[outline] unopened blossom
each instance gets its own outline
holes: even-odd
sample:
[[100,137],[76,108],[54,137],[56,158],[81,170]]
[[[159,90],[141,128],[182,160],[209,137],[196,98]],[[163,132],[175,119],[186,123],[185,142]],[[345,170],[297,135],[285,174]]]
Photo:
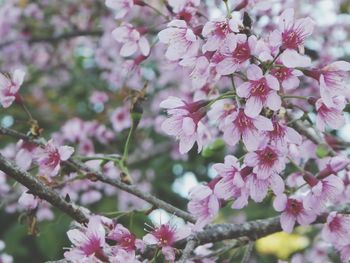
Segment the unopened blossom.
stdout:
[[119,107],[115,109],[112,113],[110,117],[110,122],[112,123],[113,129],[117,132],[119,132],[130,127],[131,127],[131,121],[132,123],[130,112],[128,108],[129,107],[122,106],[124,107]]
[[64,161],[68,160],[73,153],[75,149],[69,146],[56,146],[52,139],[45,146],[43,149],[39,149],[36,154],[36,161],[38,162],[40,171],[45,174],[47,174],[51,176],[56,176],[59,171],[61,162]]
[[275,198],[273,204],[275,211],[282,212],[280,218],[281,226],[284,231],[290,233],[293,231],[294,226],[296,222],[302,225],[308,225],[313,222],[316,218],[316,214],[309,210],[305,209],[301,198],[297,197],[287,197],[284,193]]
[[199,101],[191,103],[188,103],[176,97],[170,96],[169,98],[160,103],[160,107],[167,109],[168,115],[171,116],[162,123],[162,128],[165,133],[169,135],[174,136],[179,139],[179,150],[181,154],[187,153],[193,146],[196,141],[197,143],[199,152],[203,146],[202,135],[207,132],[205,127],[201,120],[205,115],[205,113],[202,108],[208,103],[205,101]]
[[300,81],[298,77],[303,75],[301,71],[290,68],[283,67],[279,67],[277,68],[273,68],[271,71],[271,75],[272,75],[278,79],[281,85],[285,91],[291,90],[295,89],[299,87]]
[[346,156],[340,154],[337,156],[332,157],[324,158],[324,161],[326,162],[320,163],[320,172],[319,172],[317,177],[321,179],[325,178],[331,175],[332,174],[336,175],[339,172],[346,168],[350,163],[350,159]]
[[325,131],[325,129],[326,125],[327,125],[333,129],[338,129],[345,125],[346,121],[345,117],[343,113],[343,109],[345,108],[345,103],[344,98],[340,97],[336,97],[332,99],[332,106],[327,106],[324,101],[323,99],[318,99],[315,104],[317,114],[316,119],[316,126],[321,132]]
[[216,65],[216,69],[219,74],[224,75],[228,75],[233,73],[240,68],[247,66],[252,55],[254,51],[257,40],[255,36],[250,36],[249,38],[244,34],[239,34],[235,35],[231,33],[227,35],[227,36],[221,48],[218,52],[222,57],[220,62]]
[[64,253],[64,256],[67,260],[75,262],[91,262],[99,260],[106,261],[107,257],[104,251],[105,241],[105,230],[101,222],[101,220],[98,216],[94,216],[90,218],[87,228],[69,230],[67,233],[68,237],[71,242],[73,246],[68,251]]
[[126,16],[132,8],[134,5],[135,0],[106,0],[105,5],[106,3],[106,6],[114,10],[115,12],[115,17],[116,19],[120,19]]
[[237,87],[237,92],[238,96],[242,97],[247,99],[245,107],[245,114],[250,117],[255,117],[259,115],[263,107],[266,106],[275,111],[279,110],[281,106],[281,99],[277,92],[280,89],[278,80],[270,74],[263,75],[261,68],[253,64],[247,69],[247,76],[249,81],[244,83]]
[[262,142],[260,136],[262,131],[273,130],[273,126],[271,121],[267,118],[263,116],[258,116],[253,118],[246,115],[243,109],[239,109],[231,114],[225,118],[224,134],[224,138],[226,142],[230,145],[235,146],[242,137],[242,139],[244,144],[249,151],[256,150]]
[[333,211],[333,212],[329,213],[327,220],[323,228],[322,233],[322,237],[327,241],[332,243],[333,244],[337,244],[341,245],[350,244],[350,216],[345,214],[341,214]]
[[269,146],[259,149],[254,152],[247,153],[244,159],[245,164],[249,166],[254,167],[253,172],[261,179],[265,179],[274,174],[274,173],[279,174],[285,167],[285,158],[283,153],[278,148],[267,145]]
[[21,85],[23,84],[25,73],[24,71],[20,69],[16,69],[13,73],[12,77],[5,76],[4,74],[0,73],[0,104],[5,108],[6,108],[10,107],[15,100]]
[[211,187],[207,185],[200,185],[191,189],[189,196],[188,211],[195,216],[197,220],[195,225],[197,229],[200,229],[212,221],[218,212],[220,207],[219,199],[215,194],[213,190],[214,186]]
[[141,51],[142,55],[147,56],[149,55],[150,51],[150,46],[148,41],[145,36],[142,36],[140,32],[136,29],[131,24],[127,23],[123,23],[123,24],[114,30],[113,29],[112,35],[118,42],[123,44],[120,53],[121,56],[126,57],[130,56],[134,54],[139,50]]
[[331,201],[335,201],[338,196],[343,192],[344,188],[344,184],[341,178],[337,176],[333,175],[327,176],[326,178],[319,180],[310,175],[305,175],[304,177],[307,182],[311,187],[310,191],[307,195],[304,200],[304,206],[308,209],[312,209],[316,213],[320,213],[324,211],[327,203]]
[[237,33],[239,32],[239,28],[243,26],[240,17],[236,14],[230,19],[219,19],[212,21],[208,21],[204,26],[202,30],[202,35],[207,39],[202,48],[202,50],[204,53],[208,51],[214,51],[218,50],[228,34],[233,32]]
[[189,227],[185,225],[185,226],[178,227],[171,225],[169,221],[167,224],[162,224],[156,227],[149,233],[144,236],[143,239],[144,242],[149,245],[156,245],[160,247],[164,256],[166,260],[171,262],[175,262],[175,251],[173,247],[174,243],[177,241],[185,238],[191,234],[191,231]]
[[187,57],[193,57],[197,54],[199,46],[199,42],[198,37],[194,33],[188,26],[185,21],[181,20],[174,20],[169,23],[167,28],[158,33],[159,41],[168,45],[168,47],[165,55],[167,59],[173,61],[178,60]]

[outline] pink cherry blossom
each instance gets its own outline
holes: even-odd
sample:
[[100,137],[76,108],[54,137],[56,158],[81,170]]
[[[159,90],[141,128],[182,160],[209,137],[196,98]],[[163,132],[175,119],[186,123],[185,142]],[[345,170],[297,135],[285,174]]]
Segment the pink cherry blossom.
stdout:
[[175,252],[173,246],[176,241],[183,239],[190,235],[191,231],[189,227],[185,225],[186,226],[177,227],[172,225],[168,222],[167,224],[162,224],[154,229],[143,237],[144,242],[149,245],[156,245],[162,248],[162,252],[166,260],[171,262],[175,262]]
[[47,174],[51,176],[55,176],[59,172],[60,166],[61,161],[65,161],[68,160],[73,153],[75,149],[69,146],[56,146],[52,139],[50,140],[43,149],[38,150],[36,156],[36,161],[38,162],[40,170],[42,173]]
[[198,37],[194,33],[188,26],[185,21],[181,20],[174,20],[169,23],[167,28],[161,31],[158,35],[160,42],[168,44],[168,47],[165,55],[167,59],[173,61],[181,59],[187,57],[192,57],[196,55],[198,51],[199,46]]
[[187,153],[193,146],[195,142],[197,142],[198,148],[198,152],[202,149],[203,145],[203,135],[207,134],[207,130],[204,125],[201,121],[205,114],[202,108],[208,103],[205,101],[199,101],[191,103],[188,103],[178,98],[172,96],[160,103],[160,107],[166,108],[170,117],[162,123],[162,128],[166,134],[177,137],[180,142],[179,146],[179,150],[181,154]]
[[262,142],[259,137],[262,131],[273,130],[273,126],[271,121],[265,117],[259,116],[253,118],[246,115],[243,109],[239,109],[231,114],[225,118],[224,134],[224,138],[227,143],[232,146],[236,145],[241,137],[244,144],[249,151],[256,150]]
[[250,152],[245,156],[244,161],[248,166],[254,167],[253,170],[260,179],[265,179],[269,177],[275,173],[280,173],[285,167],[285,158],[283,153],[278,148],[270,146],[265,146],[267,147],[254,151],[256,152]]
[[219,49],[221,44],[223,44],[224,41],[227,35],[234,32],[238,33],[239,31],[239,27],[243,26],[241,20],[238,15],[234,16],[230,19],[220,19],[213,21],[208,21],[204,26],[202,31],[202,35],[206,38],[206,41],[202,48],[202,49],[204,53],[208,51],[215,51]]
[[278,148],[282,148],[286,146],[289,143],[293,143],[299,145],[302,143],[302,138],[300,134],[292,128],[287,126],[286,124],[281,121],[276,121],[278,120],[274,119],[272,121],[273,126],[273,130],[264,132],[269,142],[274,145]]
[[324,226],[322,232],[322,236],[325,240],[334,244],[339,245],[350,244],[350,215],[340,214],[336,212],[332,212],[327,216],[327,221]]
[[105,5],[106,3],[106,6],[112,9],[116,12],[115,14],[115,18],[118,19],[120,19],[126,16],[129,11],[131,10],[134,5],[135,0],[106,0]]
[[224,75],[228,75],[233,73],[240,68],[244,67],[248,64],[249,60],[254,52],[255,46],[257,41],[255,36],[250,36],[248,39],[247,36],[243,34],[239,34],[235,35],[233,33],[229,33],[223,45],[219,51],[222,57],[220,62],[216,65],[216,69],[219,74]]
[[107,239],[112,240],[117,242],[116,246],[123,249],[124,250],[129,252],[134,251],[138,248],[142,248],[143,244],[142,240],[137,239],[135,235],[132,233],[126,228],[120,224],[116,224],[107,236]]
[[91,95],[89,99],[92,104],[104,104],[108,101],[109,97],[108,97],[107,93],[106,93],[102,91],[94,91]]
[[289,68],[283,67],[279,67],[277,68],[273,68],[271,71],[271,75],[272,75],[278,79],[281,85],[286,91],[298,88],[300,83],[300,81],[298,77],[303,75],[301,71]]
[[147,56],[149,55],[150,51],[150,46],[146,37],[142,36],[140,32],[136,29],[131,24],[127,23],[123,23],[123,24],[114,30],[113,30],[112,34],[114,38],[114,39],[123,44],[123,45],[120,51],[120,55],[124,57],[127,57],[132,55],[136,53],[138,49],[141,51],[142,55]]
[[302,225],[307,225],[313,222],[316,218],[316,214],[309,210],[305,209],[300,197],[287,197],[284,193],[275,198],[273,205],[276,211],[281,212],[280,220],[282,229],[286,232],[291,233],[293,229],[296,222]]
[[197,219],[195,226],[197,230],[202,228],[213,220],[219,210],[220,206],[218,198],[214,193],[213,189],[206,185],[199,185],[190,190],[189,196],[190,200],[188,204],[188,209],[190,213],[194,215]]
[[17,94],[19,90],[21,85],[23,84],[25,73],[24,71],[20,69],[16,69],[13,73],[12,79],[0,73],[0,104],[5,108],[6,108],[10,107],[15,100],[16,98],[16,94]]
[[305,39],[312,34],[314,27],[314,21],[310,18],[304,18],[295,20],[294,15],[295,12],[293,8],[289,8],[284,10],[279,19],[279,26],[280,40],[282,49],[292,49],[296,50],[300,48],[304,43]]
[[27,210],[33,210],[37,208],[39,203],[40,199],[31,194],[27,193],[27,191],[26,191],[24,192],[23,192],[18,201],[18,202],[21,206]]
[[343,109],[345,108],[345,102],[343,98],[341,97],[335,97],[337,98],[333,98],[332,103],[333,106],[327,106],[322,98],[317,100],[315,105],[317,113],[316,121],[316,125],[319,130],[323,132],[325,129],[326,125],[334,129],[338,129],[345,125],[346,122],[345,117],[343,113]]
[[319,213],[323,212],[326,206],[327,202],[331,201],[335,201],[338,196],[342,193],[344,189],[344,185],[343,181],[339,177],[334,175],[331,175],[321,180],[316,180],[313,176],[309,181],[306,176],[305,180],[310,184],[311,188],[312,187],[310,192],[307,195],[304,200],[304,207],[308,209],[312,209],[315,213]]
[[107,257],[103,249],[105,245],[105,230],[101,222],[101,219],[97,216],[93,216],[89,221],[87,228],[69,230],[67,233],[69,239],[74,246],[64,253],[64,257],[68,260],[75,262],[79,261],[84,262],[88,262],[88,260],[95,261],[98,259],[102,261],[106,261]]
[[128,107],[123,106],[125,107],[119,107],[115,109],[112,113],[110,117],[110,120],[112,124],[113,128],[116,132],[119,132],[130,127],[131,127],[131,116]]
[[346,72],[350,71],[350,63],[345,61],[336,61],[326,66],[319,70],[314,70],[307,72],[308,75],[314,78],[319,81],[321,97],[326,105],[329,107],[333,107],[336,106],[337,102],[333,100],[333,98],[340,95],[341,96],[345,95],[346,87],[346,82],[345,80],[347,75]]
[[266,106],[275,111],[279,110],[281,106],[281,99],[277,92],[279,89],[279,83],[276,78],[269,74],[263,75],[261,68],[253,64],[249,66],[247,71],[247,75],[249,82],[245,82],[238,87],[237,88],[237,92],[238,96],[242,97],[247,99],[245,109],[245,114],[250,117],[255,117],[259,115],[263,107]]

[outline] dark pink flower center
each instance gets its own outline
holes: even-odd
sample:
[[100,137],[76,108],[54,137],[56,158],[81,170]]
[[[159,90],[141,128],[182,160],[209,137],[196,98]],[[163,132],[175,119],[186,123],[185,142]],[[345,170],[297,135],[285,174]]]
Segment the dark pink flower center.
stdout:
[[220,22],[216,23],[215,34],[216,35],[220,37],[220,38],[224,38],[226,35],[230,33],[230,30],[227,22],[226,21],[224,22]]
[[123,248],[128,251],[132,251],[136,249],[135,244],[136,239],[135,235],[134,235],[130,233],[126,233],[126,234],[122,236],[118,242],[119,245]]
[[281,126],[278,122],[274,121],[273,124],[274,129],[273,130],[268,132],[268,134],[270,138],[270,139],[275,140],[282,139],[285,135],[285,127]]
[[252,85],[251,94],[251,96],[258,97],[259,97],[264,100],[265,100],[270,90],[266,82],[266,80],[267,79],[263,78],[262,79],[254,81],[251,81]]
[[96,253],[101,250],[101,248],[100,239],[96,237],[90,237],[87,243],[82,246],[81,249],[87,257],[88,256],[89,256],[95,253]]
[[342,227],[340,218],[337,216],[335,216],[331,222],[329,224],[329,228],[332,232],[336,232],[341,230]]
[[282,39],[283,45],[281,46],[285,49],[297,49],[303,42],[305,38],[301,29],[297,28],[292,28],[288,30],[287,30],[282,33]]
[[302,209],[303,211],[303,206],[302,202],[299,201],[295,199],[290,198],[292,199],[288,199],[286,209],[287,212],[292,214],[292,215],[296,216],[301,213]]
[[45,165],[52,167],[56,167],[59,164],[60,160],[60,156],[58,151],[57,149],[53,151],[51,151],[48,153],[48,157],[45,162]]
[[268,147],[263,150],[257,152],[259,157],[259,161],[260,165],[264,165],[265,166],[270,167],[274,166],[275,162],[277,161],[278,157],[277,153],[272,149],[269,147]]
[[158,240],[160,246],[171,246],[175,241],[175,231],[170,226],[166,224],[162,224],[159,228],[155,229],[152,233]]
[[281,68],[276,68],[271,70],[271,74],[274,76],[281,82],[289,78],[292,74],[292,69],[280,67]]
[[241,64],[249,59],[250,59],[251,55],[250,49],[248,43],[249,42],[244,42],[246,43],[241,43],[237,44],[237,46],[232,55],[232,56],[237,62]]
[[236,127],[240,132],[241,133],[245,132],[248,129],[255,129],[251,118],[245,115],[245,114],[243,110],[244,109],[240,109],[238,114],[235,120],[234,119],[234,123]]

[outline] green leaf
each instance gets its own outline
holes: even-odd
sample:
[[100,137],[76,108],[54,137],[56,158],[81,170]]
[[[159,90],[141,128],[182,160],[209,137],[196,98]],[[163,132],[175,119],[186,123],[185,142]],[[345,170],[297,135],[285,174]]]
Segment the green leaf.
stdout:
[[221,150],[225,147],[225,144],[223,140],[221,139],[217,139],[216,141],[209,145],[204,148],[201,154],[203,157],[207,158],[211,157],[217,152]]
[[321,144],[317,146],[316,153],[317,157],[322,158],[326,157],[329,153],[329,151],[327,145],[323,144]]

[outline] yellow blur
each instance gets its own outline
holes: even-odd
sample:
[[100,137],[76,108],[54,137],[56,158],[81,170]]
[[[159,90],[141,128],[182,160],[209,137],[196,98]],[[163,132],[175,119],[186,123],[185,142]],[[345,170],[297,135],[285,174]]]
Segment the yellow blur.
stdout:
[[289,256],[295,252],[299,251],[305,248],[309,245],[309,239],[304,236],[296,234],[289,234],[285,232],[280,232],[267,236],[256,241],[256,250],[262,254],[270,254],[274,255],[278,258],[284,260],[288,259]]

